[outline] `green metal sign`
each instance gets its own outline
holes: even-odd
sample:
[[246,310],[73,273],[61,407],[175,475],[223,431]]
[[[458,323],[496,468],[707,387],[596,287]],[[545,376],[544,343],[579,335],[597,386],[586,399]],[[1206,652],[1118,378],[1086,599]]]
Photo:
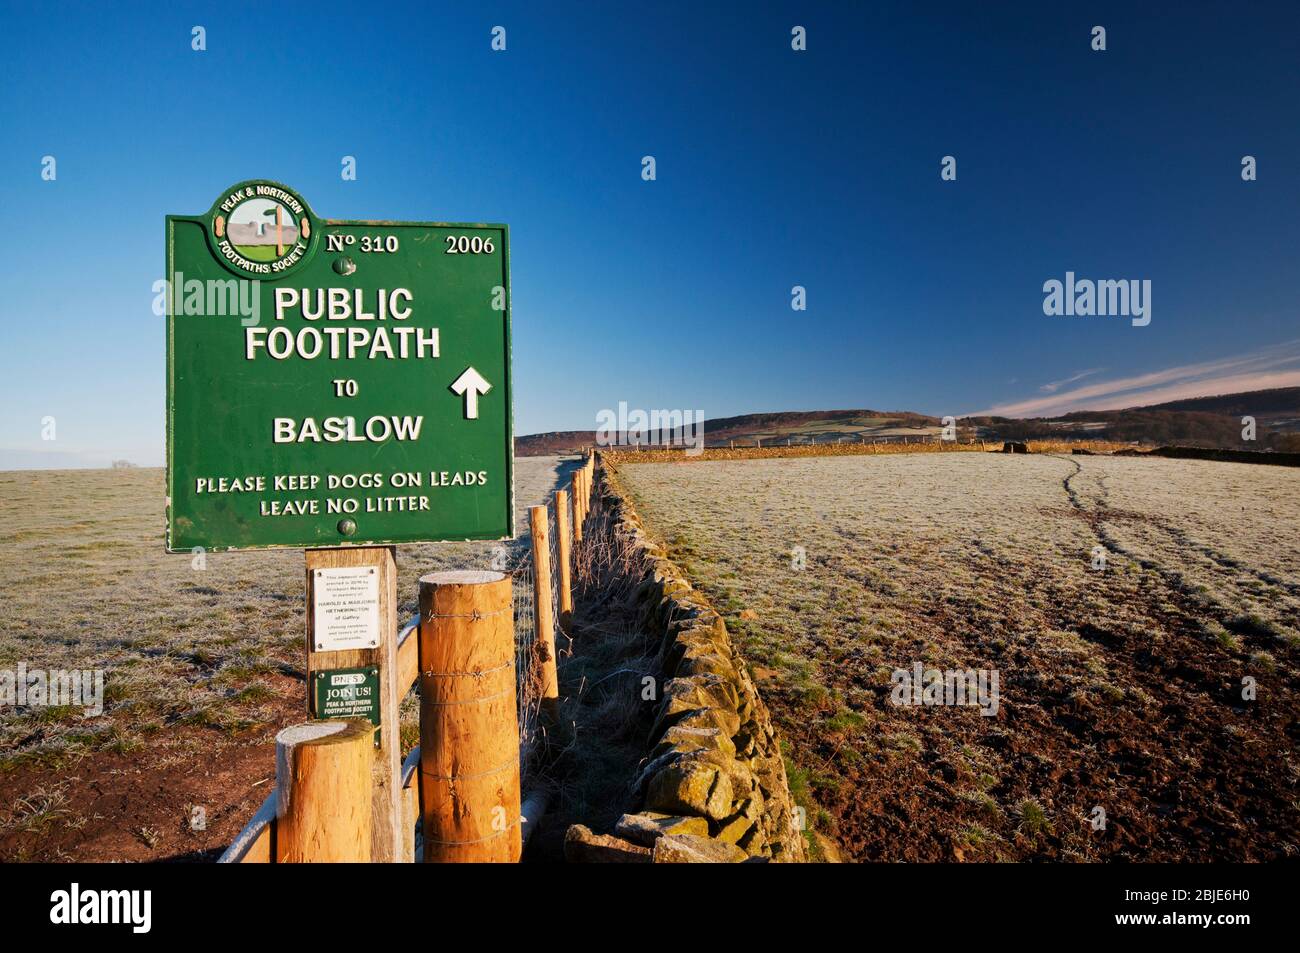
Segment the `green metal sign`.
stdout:
[[378,669],[375,665],[366,667],[321,670],[314,673],[314,716],[319,719],[369,719],[373,725],[379,726],[381,722],[379,694]]
[[510,376],[508,230],[505,225],[319,220],[302,197],[285,185],[259,180],[233,185],[204,215],[166,217],[168,551],[216,550],[509,538],[513,532],[513,430]]

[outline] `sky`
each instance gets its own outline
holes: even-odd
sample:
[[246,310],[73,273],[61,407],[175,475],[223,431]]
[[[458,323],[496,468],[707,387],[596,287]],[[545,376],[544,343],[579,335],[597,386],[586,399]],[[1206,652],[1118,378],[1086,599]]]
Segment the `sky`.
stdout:
[[[0,456],[7,460],[163,462],[165,398],[164,324],[151,308],[164,263],[163,216],[203,213],[223,189],[246,178],[278,179],[297,190],[321,217],[502,222],[510,224],[516,432],[594,428],[601,408],[689,409],[714,417],[764,411],[856,408],[1033,415],[1300,383],[1300,5],[1292,3],[811,3],[157,4],[5,4],[0,42],[0,232],[6,305],[0,317]],[[1044,314],[1044,282],[1077,278],[1150,281],[1150,319]],[[1257,180],[1242,181],[1242,156],[1255,156]],[[340,177],[342,157],[356,157],[356,181]],[[506,28],[506,50],[491,50],[493,26]],[[191,49],[193,26],[205,27],[207,50]],[[791,49],[793,27],[805,27],[807,50]],[[43,156],[56,157],[57,179],[42,179]],[[956,180],[941,179],[943,156],[956,159]],[[57,440],[42,441],[44,418],[56,418]],[[1106,27],[1106,50],[1092,50],[1095,25]],[[805,288],[806,310],[791,309],[793,287]],[[654,156],[656,179],[643,180],[643,156]]]

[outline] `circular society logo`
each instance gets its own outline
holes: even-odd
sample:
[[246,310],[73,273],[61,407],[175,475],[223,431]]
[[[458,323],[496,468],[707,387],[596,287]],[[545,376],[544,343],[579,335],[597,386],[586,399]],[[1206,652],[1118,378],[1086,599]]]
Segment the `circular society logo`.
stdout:
[[209,213],[209,235],[215,254],[232,271],[252,278],[277,278],[288,273],[308,259],[315,247],[318,231],[317,224],[305,201],[293,190],[279,183],[258,180],[241,183],[228,190]]

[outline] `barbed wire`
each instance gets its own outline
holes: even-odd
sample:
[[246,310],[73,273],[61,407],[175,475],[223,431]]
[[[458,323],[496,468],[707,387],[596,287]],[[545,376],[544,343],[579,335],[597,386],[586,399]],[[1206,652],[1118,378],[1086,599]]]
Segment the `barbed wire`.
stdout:
[[[521,776],[526,783],[531,771],[537,767],[537,757],[542,731],[540,716],[542,702],[537,640],[537,604],[531,541],[527,536],[521,536],[505,548],[504,559],[500,549],[494,550],[492,568],[511,577]],[[547,528],[547,549],[551,571],[549,580],[552,626],[557,641],[556,652],[560,651],[564,643],[561,615],[560,535],[554,493],[546,502]],[[577,573],[576,551],[572,539],[573,525],[570,517],[570,570],[575,578]]]

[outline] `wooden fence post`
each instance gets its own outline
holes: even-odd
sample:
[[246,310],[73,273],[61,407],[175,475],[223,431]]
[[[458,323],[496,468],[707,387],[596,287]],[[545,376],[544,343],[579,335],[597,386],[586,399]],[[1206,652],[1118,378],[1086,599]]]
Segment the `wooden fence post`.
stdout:
[[511,578],[501,573],[481,571],[444,571],[421,576],[419,644],[421,699],[421,803],[425,862],[518,862],[522,851],[519,746],[514,629]]
[[363,720],[345,721],[316,721],[283,729],[276,737],[276,796],[275,861],[281,863],[370,862],[372,851],[372,805],[373,725]]
[[571,556],[569,494],[563,489],[555,491],[554,502],[556,518],[559,596],[560,600],[560,621],[562,630],[568,633],[573,609],[571,577]]
[[[401,764],[399,710],[408,685],[398,685],[397,641],[397,574],[394,547],[341,547],[306,550],[307,638],[307,688],[309,713],[318,718],[326,714],[315,710],[317,679],[333,669],[377,667],[378,675],[379,744],[373,752],[371,861],[382,863],[409,862],[410,836],[405,836],[400,778]],[[378,632],[375,647],[341,648],[322,644],[316,633],[318,592],[332,570],[360,570],[372,569],[378,581]]]
[[581,493],[582,471],[579,469],[574,471],[571,477],[573,529],[573,539],[575,544],[582,542],[582,534]]
[[540,668],[541,697],[543,710],[554,717],[558,710],[558,686],[554,629],[554,608],[552,599],[548,515],[547,505],[530,507],[529,514],[532,556],[533,562],[535,650],[536,661]]
[[574,521],[577,538],[581,538],[580,530],[585,526],[584,494],[585,468],[580,468],[575,471],[574,496],[573,502],[574,510]]
[[584,468],[583,475],[583,512],[584,522],[589,520],[593,504],[592,494],[594,467],[594,456]]

